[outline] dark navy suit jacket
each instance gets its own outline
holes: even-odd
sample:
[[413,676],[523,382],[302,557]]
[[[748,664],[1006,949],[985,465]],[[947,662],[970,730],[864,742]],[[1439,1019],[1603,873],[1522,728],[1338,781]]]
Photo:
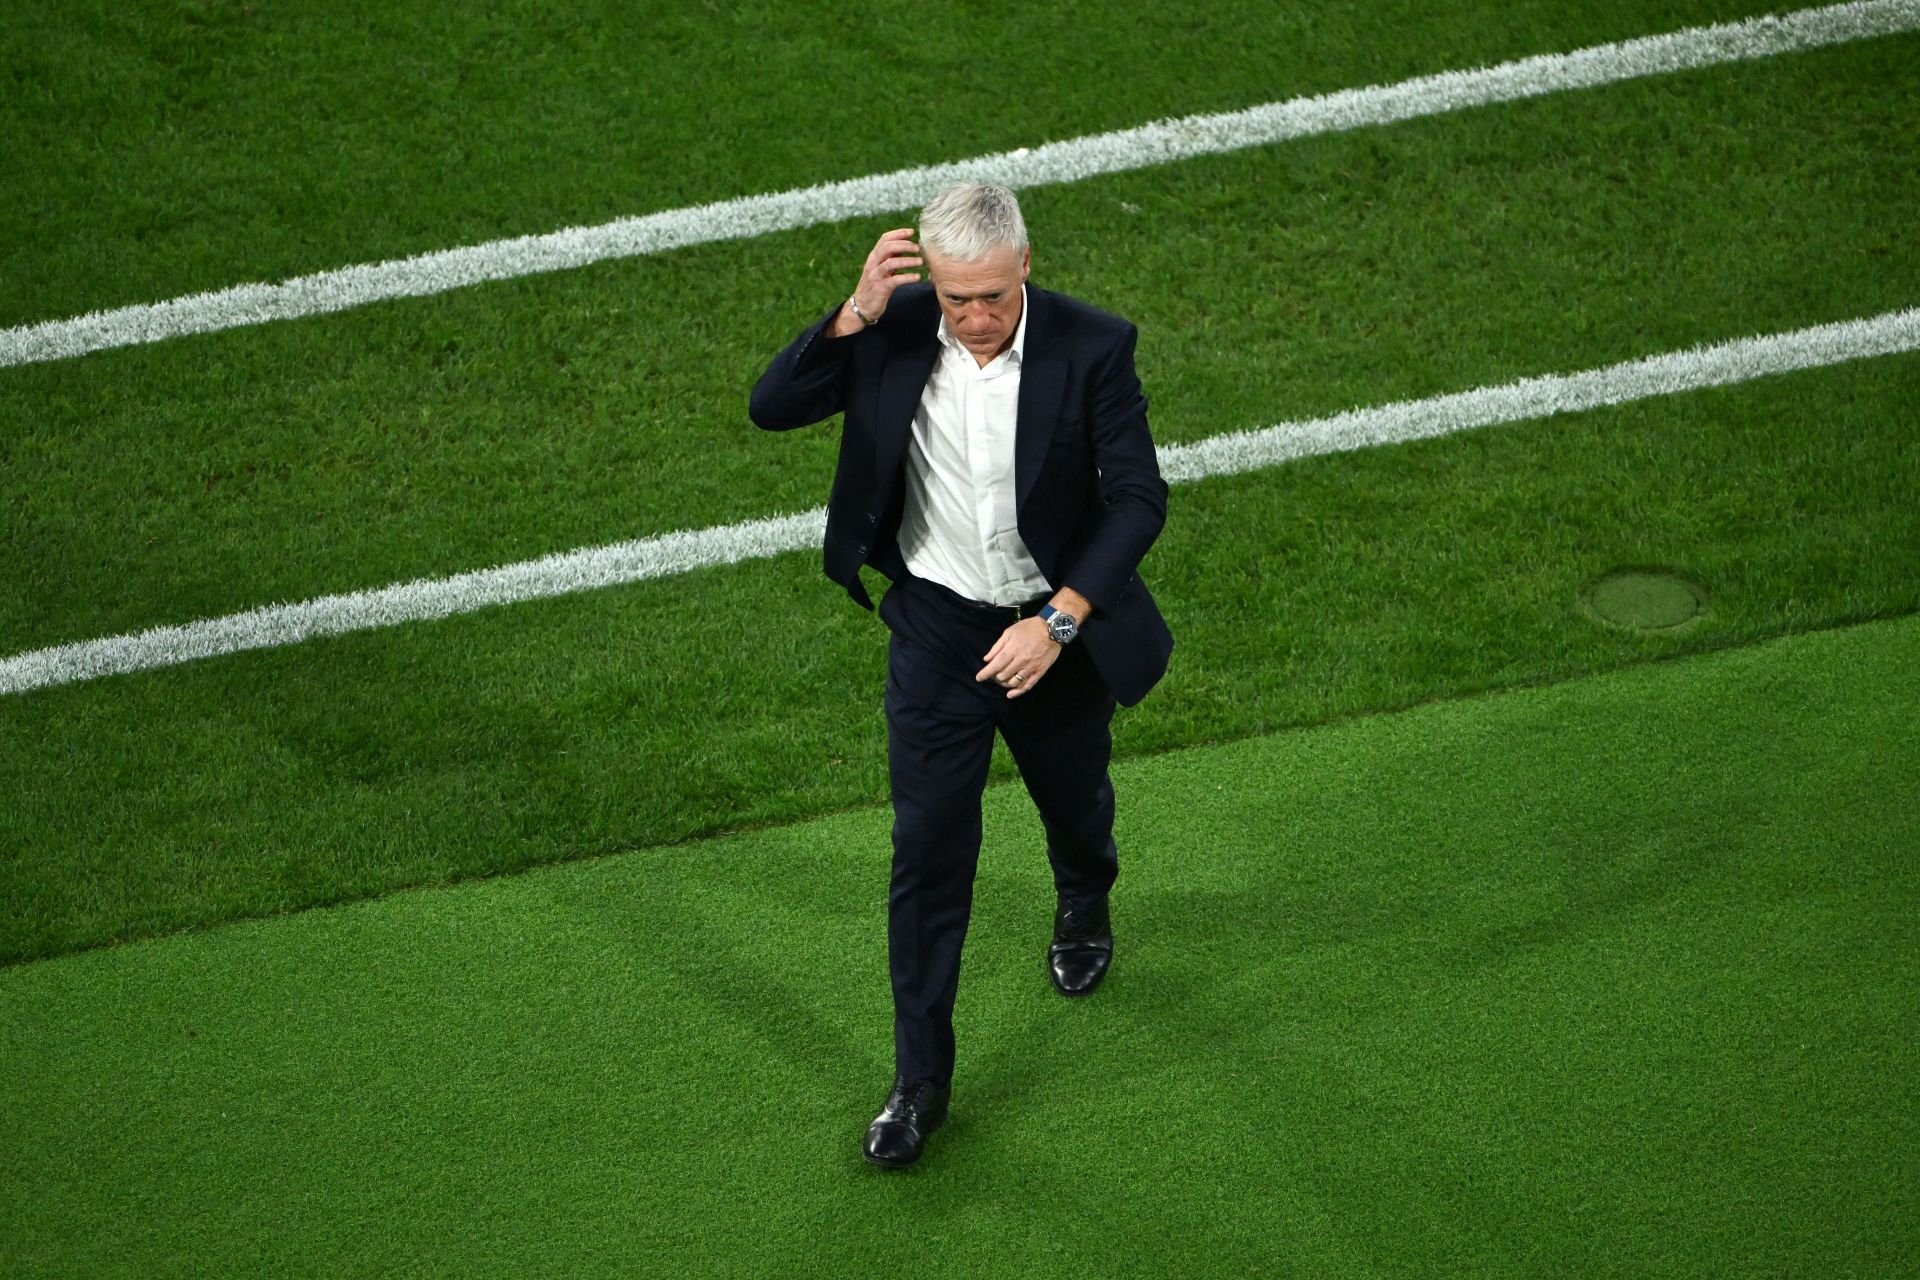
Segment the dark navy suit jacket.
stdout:
[[[1015,471],[1018,532],[1049,583],[1074,589],[1095,605],[1080,639],[1117,701],[1130,706],[1142,698],[1166,671],[1173,639],[1137,568],[1164,524],[1167,494],[1146,420],[1147,402],[1132,364],[1137,334],[1133,324],[1074,299],[1027,286],[1027,325],[1017,409]],[[868,563],[897,581],[907,572],[896,542],[905,485],[901,481],[912,420],[939,352],[937,301],[930,285],[916,282],[896,289],[879,324],[841,339],[825,335],[838,307],[799,335],[771,364],[752,392],[749,415],[762,429],[786,430],[845,414],[824,542],[824,571],[864,607],[873,608],[857,570]]]

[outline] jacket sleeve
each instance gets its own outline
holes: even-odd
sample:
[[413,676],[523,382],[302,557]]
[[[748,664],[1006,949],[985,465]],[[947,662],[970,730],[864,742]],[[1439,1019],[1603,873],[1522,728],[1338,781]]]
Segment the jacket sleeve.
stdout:
[[756,425],[767,430],[786,430],[817,423],[843,410],[844,404],[843,372],[860,335],[834,339],[826,332],[841,310],[839,305],[804,331],[772,361],[755,386],[750,397],[749,416]]
[[1104,508],[1083,551],[1064,575],[1065,584],[1089,599],[1098,611],[1110,610],[1164,526],[1168,488],[1159,471],[1157,454],[1147,423],[1147,402],[1133,364],[1138,329],[1130,324],[1093,377],[1087,429],[1098,474],[1098,492]]

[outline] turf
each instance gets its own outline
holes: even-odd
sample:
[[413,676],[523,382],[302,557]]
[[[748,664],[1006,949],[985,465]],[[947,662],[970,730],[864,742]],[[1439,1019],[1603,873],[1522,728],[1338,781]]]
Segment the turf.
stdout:
[[1771,11],[1752,0],[1619,0],[1606,4],[1527,0],[1444,6],[1315,0],[1281,9],[1249,0],[1178,11],[1146,0],[937,8],[880,0],[809,9],[769,0],[720,5],[389,5],[372,0],[299,0],[270,4],[175,0],[128,6],[101,0],[66,0],[20,12],[0,30],[0,118],[8,199],[0,210],[0,324],[31,322],[230,285],[967,156],[1146,122],[1555,51]]
[[[774,352],[835,299],[888,217],[761,238],[3,372],[0,383],[0,472],[15,502],[0,535],[0,642],[9,652],[649,534],[813,507],[824,500],[836,441],[830,428],[768,441],[746,423],[745,394]],[[1920,299],[1920,267],[1903,214],[1920,202],[1920,124],[1891,104],[1920,97],[1920,36],[1879,41],[1216,157],[1030,193],[1038,279],[1136,319],[1156,438],[1169,442],[1546,373],[1588,368],[1705,342],[1873,314]]]
[[882,930],[887,816],[880,810],[81,954],[0,970],[0,1268],[13,1275],[404,1272],[743,1275],[869,1274],[910,1250],[938,1274],[994,1276],[1058,1268],[1122,1275],[1893,1275],[1915,1256],[1915,922],[1920,619],[1823,632],[1556,685],[1123,762],[1117,968],[1098,996],[1070,1006],[1047,991],[1039,957],[1050,905],[1036,822],[1017,787],[988,793],[988,840],[963,986],[954,1120],[907,1175],[866,1169],[855,1146],[889,1067]]
[[[0,706],[0,960],[881,802],[877,632],[797,555],[767,564],[5,700]],[[744,424],[744,389],[772,351],[837,291],[871,227],[849,224],[40,366],[0,376],[0,644],[9,651],[821,502],[836,441],[831,428],[772,440]],[[1895,104],[1920,94],[1920,40],[1903,37],[1293,144],[1030,194],[1044,279],[1136,317],[1157,434],[1168,441],[1910,305],[1920,294],[1920,256],[1907,251],[1920,134]],[[1168,531],[1146,567],[1182,641],[1174,676],[1122,729],[1123,752],[1156,751],[1920,608],[1920,358],[1907,356],[1177,489]],[[1678,634],[1645,637],[1602,629],[1579,609],[1580,587],[1606,569],[1674,565],[1715,593],[1707,620]]]
[[[18,956],[682,838],[700,831],[885,800],[881,627],[820,581],[807,556],[701,575],[693,608],[679,580],[38,693],[0,706],[0,766],[14,855],[0,865],[11,954]],[[1179,489],[1156,580],[1172,617],[1185,621],[1176,669],[1154,697],[1120,719],[1120,747],[1128,754],[1423,701],[1466,689],[1534,682],[1913,606],[1920,503],[1907,437],[1877,409],[1912,375],[1893,361],[1788,379],[1831,387],[1837,411],[1820,432],[1779,428],[1780,385],[1357,456]],[[1597,625],[1579,604],[1579,586],[1613,565],[1679,561],[1716,590],[1709,618],[1680,633],[1640,635]]]

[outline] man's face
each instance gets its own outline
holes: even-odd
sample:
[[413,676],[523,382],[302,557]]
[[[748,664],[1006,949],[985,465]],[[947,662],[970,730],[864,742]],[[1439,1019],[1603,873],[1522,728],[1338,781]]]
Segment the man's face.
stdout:
[[1027,278],[1031,255],[1030,247],[1018,253],[1004,245],[996,245],[978,262],[962,262],[950,259],[928,248],[924,254],[928,277],[935,290],[949,329],[982,366],[1011,344],[1021,318],[1023,299],[1021,286]]

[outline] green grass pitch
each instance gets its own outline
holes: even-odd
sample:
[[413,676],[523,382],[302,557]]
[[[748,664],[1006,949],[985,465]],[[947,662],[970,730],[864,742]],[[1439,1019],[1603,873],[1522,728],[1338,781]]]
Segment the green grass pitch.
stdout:
[[1043,977],[1050,884],[1036,819],[1017,784],[989,791],[987,845],[962,985],[954,1119],[905,1176],[869,1170],[856,1145],[890,1069],[883,925],[888,814],[883,809],[60,958],[0,971],[0,1164],[9,1190],[0,1213],[9,1274],[620,1274],[670,1268],[697,1275],[872,1275],[909,1249],[935,1274],[989,1277],[1069,1268],[1110,1275],[1900,1274],[1915,1247],[1913,1045],[1918,742],[1906,728],[1920,692],[1920,623],[1912,618],[1808,635],[1584,680],[1125,762],[1115,972],[1093,999],[1067,1004]]
[[[994,790],[953,1126],[910,1179],[865,1179],[855,1143],[885,1084],[883,633],[800,556],[0,698],[0,1271],[30,1275],[347,1269],[857,1273],[910,1223],[965,1275],[1090,1263],[1135,1274],[1895,1273],[1914,1252],[1911,1079],[1913,622],[1920,600],[1920,355],[1903,354],[1182,486],[1145,570],[1180,640],[1166,684],[1116,723],[1126,838],[1120,980],[1085,1009],[1048,1005],[1033,952],[1047,908],[1018,788]],[[1750,16],[1754,3],[965,6],[412,6],[71,1],[0,23],[0,326],[140,302]],[[769,438],[745,422],[746,390],[772,353],[845,290],[872,237],[906,212],[0,371],[0,654],[819,505],[831,475],[833,428]],[[1026,192],[1037,279],[1134,318],[1156,438],[1171,443],[1920,304],[1920,36],[1901,35],[1259,148]],[[1581,605],[1588,583],[1620,566],[1672,566],[1708,589],[1706,617],[1671,633],[1606,628]],[[1058,1174],[1092,1152],[1110,1208],[1081,1218]],[[737,918],[765,883],[782,888],[778,921]],[[754,1133],[745,1150],[714,1143],[707,1117]]]

